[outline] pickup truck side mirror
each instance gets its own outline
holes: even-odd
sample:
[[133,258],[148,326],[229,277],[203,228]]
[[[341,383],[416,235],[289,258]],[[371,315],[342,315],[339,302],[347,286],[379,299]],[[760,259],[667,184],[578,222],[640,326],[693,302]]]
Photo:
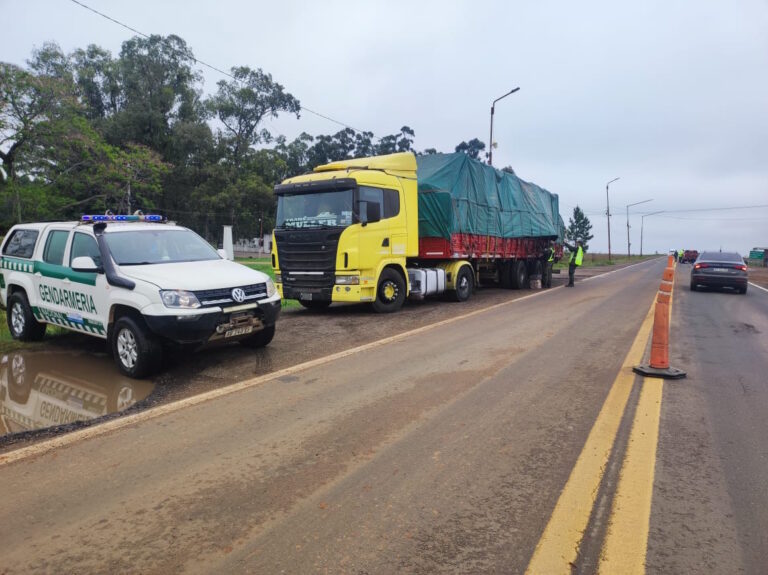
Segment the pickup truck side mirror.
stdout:
[[72,270],[76,272],[93,273],[98,273],[104,270],[98,267],[93,259],[89,256],[80,256],[73,259],[71,265]]

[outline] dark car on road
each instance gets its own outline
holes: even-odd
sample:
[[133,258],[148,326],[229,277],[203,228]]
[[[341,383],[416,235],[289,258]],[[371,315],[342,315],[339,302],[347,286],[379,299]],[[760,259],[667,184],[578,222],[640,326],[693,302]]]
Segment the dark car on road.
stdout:
[[696,291],[699,286],[707,287],[732,288],[743,294],[747,293],[748,279],[747,265],[738,253],[728,252],[702,252],[694,263],[691,273],[690,286],[691,291]]

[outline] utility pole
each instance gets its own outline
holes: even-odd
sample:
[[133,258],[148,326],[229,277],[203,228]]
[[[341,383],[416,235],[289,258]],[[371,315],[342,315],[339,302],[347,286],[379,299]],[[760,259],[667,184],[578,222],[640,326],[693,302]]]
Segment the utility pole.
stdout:
[[489,148],[488,163],[491,167],[492,165],[493,139],[493,122],[495,110],[495,103],[504,98],[521,89],[518,87],[500,97],[493,101],[491,108],[490,117],[490,139]]
[[620,177],[618,177],[606,183],[606,211],[608,230],[608,263],[612,262],[611,261],[611,238],[610,223],[610,219],[609,194],[609,185],[614,182],[620,179]]
[[650,216],[658,214],[663,213],[663,211],[656,211],[658,212],[654,212],[647,214],[645,214],[641,216],[641,236],[640,253],[641,258],[643,254],[643,236],[644,218]]
[[628,260],[631,260],[630,245],[631,245],[630,240],[630,235],[629,212],[629,207],[653,201],[652,199],[647,199],[649,200],[645,200],[638,202],[626,205],[627,215],[627,240]]

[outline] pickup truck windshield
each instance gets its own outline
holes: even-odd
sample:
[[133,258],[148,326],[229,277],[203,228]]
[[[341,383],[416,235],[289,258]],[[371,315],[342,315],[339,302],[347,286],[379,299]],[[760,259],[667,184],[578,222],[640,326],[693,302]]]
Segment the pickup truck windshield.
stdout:
[[304,228],[346,227],[353,223],[353,190],[344,190],[315,193],[293,194],[282,194],[278,196],[276,227],[292,229]]
[[221,259],[217,252],[202,238],[190,230],[144,230],[112,232],[105,234],[106,242],[113,258],[118,265],[142,265],[213,260]]

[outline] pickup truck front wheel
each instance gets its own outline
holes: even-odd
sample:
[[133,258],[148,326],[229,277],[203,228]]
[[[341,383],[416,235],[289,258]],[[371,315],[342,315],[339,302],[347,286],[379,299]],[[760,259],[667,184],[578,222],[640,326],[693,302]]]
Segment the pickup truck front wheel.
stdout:
[[124,316],[116,321],[112,331],[112,350],[114,359],[120,372],[131,378],[143,378],[153,373],[159,368],[162,354],[162,348],[160,343],[148,330],[141,321],[129,316]]
[[12,337],[21,341],[38,341],[43,338],[46,330],[46,324],[37,322],[35,318],[26,296],[23,292],[14,292],[8,299],[7,324]]
[[275,325],[267,326],[258,332],[244,339],[240,340],[241,345],[251,348],[261,348],[267,346],[272,340],[275,334]]

